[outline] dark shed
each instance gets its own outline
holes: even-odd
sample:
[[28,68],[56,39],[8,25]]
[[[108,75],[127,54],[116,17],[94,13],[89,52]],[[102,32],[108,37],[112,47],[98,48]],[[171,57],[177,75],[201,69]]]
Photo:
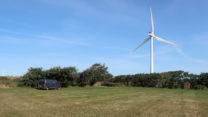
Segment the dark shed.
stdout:
[[46,90],[51,89],[59,89],[60,87],[60,85],[58,81],[57,80],[49,79],[40,79],[38,82],[38,88],[41,89],[48,89]]
[[190,85],[192,85],[188,82],[185,82],[184,85],[184,89],[190,89]]

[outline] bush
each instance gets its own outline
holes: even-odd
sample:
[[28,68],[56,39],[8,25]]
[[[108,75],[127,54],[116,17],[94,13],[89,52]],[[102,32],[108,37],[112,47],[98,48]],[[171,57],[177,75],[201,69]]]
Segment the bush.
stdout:
[[197,85],[196,84],[195,89],[203,90],[207,89],[207,87],[203,85]]
[[63,67],[65,68],[58,67],[54,67],[48,70],[43,71],[42,68],[30,68],[27,73],[23,76],[22,82],[24,86],[29,86],[35,88],[37,88],[38,84],[38,80],[41,79],[55,79],[60,82],[62,88],[63,87],[68,87],[70,85],[75,85],[75,83],[76,79],[80,76],[79,75],[76,68],[74,67]]
[[199,82],[198,80],[199,84],[206,86],[207,88],[208,86],[208,73],[203,73],[199,75]]
[[55,68],[52,68],[48,70],[44,71],[44,73],[43,77],[47,79],[55,79],[60,82],[61,87],[63,87],[74,86],[75,84],[76,79],[80,76],[79,75],[76,68],[74,67],[66,67],[62,68],[58,67],[53,67]]
[[0,80],[0,84],[3,84],[8,86],[11,82],[9,78],[5,77],[1,77]]
[[38,80],[44,78],[43,75],[43,73],[42,68],[30,68],[27,73],[23,76],[23,83],[25,86],[29,86],[35,88],[37,88],[38,84]]
[[[106,86],[119,86],[123,85],[126,86],[147,87],[168,88],[183,88],[185,82],[189,82],[191,84],[191,88],[194,89],[206,89],[207,86],[208,88],[208,73],[201,73],[200,75],[190,74],[188,72],[180,71],[171,71],[162,73],[146,74],[125,75],[121,75],[114,77],[109,73],[107,69],[109,68],[105,66],[106,65],[95,63],[97,64],[94,64],[89,68],[80,73],[78,73],[76,68],[74,67],[67,67],[63,68],[59,67],[55,67],[48,70],[42,70],[42,68],[30,68],[21,81],[20,85],[28,86],[36,88],[38,83],[39,78],[40,79],[55,79],[59,81],[61,85],[61,87],[76,86],[85,86],[87,85],[92,86],[97,82],[99,82],[106,81],[101,85]],[[7,79],[5,79],[4,83],[8,85]]]
[[124,75],[116,76],[116,77],[109,80],[109,82],[117,83],[121,83],[127,86],[145,87],[149,87],[166,88],[183,88],[184,86],[184,82],[190,82],[191,86],[192,89],[196,89],[197,85],[200,85],[208,87],[208,73],[203,73],[199,75],[189,74],[188,72],[180,71],[172,71],[168,72],[160,73],[148,74],[144,74],[128,75]]
[[92,66],[81,73],[80,72],[80,76],[77,80],[78,85],[80,86],[91,85],[91,86],[95,84],[96,82],[101,81],[107,80],[111,78],[112,78],[112,76],[107,70],[108,68],[104,65],[98,64],[99,63],[92,65]]
[[35,88],[37,88],[39,79],[55,79],[60,82],[61,86],[61,87],[76,86],[76,85],[80,86],[91,85],[91,86],[95,84],[96,82],[101,81],[108,80],[106,79],[112,78],[112,76],[107,70],[108,68],[104,65],[98,64],[94,64],[89,68],[80,73],[78,73],[76,68],[74,67],[63,67],[65,68],[58,67],[54,67],[48,70],[42,70],[42,68],[30,68],[27,73],[23,76],[22,83],[24,86],[29,86]]
[[13,79],[6,77],[0,77],[0,84],[2,84],[9,87],[15,87],[19,86],[20,80],[20,78]]
[[119,83],[108,82],[104,82],[100,85],[103,86],[114,87],[125,86],[123,84]]

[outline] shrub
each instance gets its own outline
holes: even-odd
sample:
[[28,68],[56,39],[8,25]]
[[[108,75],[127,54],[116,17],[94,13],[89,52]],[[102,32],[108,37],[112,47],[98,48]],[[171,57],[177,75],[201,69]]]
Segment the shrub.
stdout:
[[117,83],[109,82],[106,81],[102,83],[101,86],[105,86],[114,87],[124,86],[124,85],[120,83]]
[[103,65],[96,63],[97,64],[93,64],[92,66],[81,73],[80,72],[80,76],[77,80],[78,85],[80,86],[91,85],[91,86],[95,84],[96,82],[101,81],[102,81],[112,78],[112,76],[107,70],[108,68],[104,65]]
[[207,87],[208,87],[208,73],[203,73],[199,75],[199,79],[198,83]]
[[207,87],[203,85],[197,85],[196,84],[195,89],[203,90],[208,88]]
[[18,86],[20,82],[20,78],[13,79],[6,77],[0,77],[0,84],[2,84],[9,87],[17,87]]
[[35,88],[37,88],[39,78],[40,79],[55,79],[60,82],[62,88],[63,87],[68,87],[70,85],[75,85],[75,80],[78,78],[79,74],[77,73],[77,69],[74,67],[63,67],[65,68],[58,67],[54,67],[48,70],[43,71],[42,68],[30,68],[27,73],[23,76],[22,83],[25,86],[29,86]]
[[43,78],[43,73],[42,68],[30,68],[27,73],[23,76],[23,84],[26,86],[30,86],[34,88],[37,88],[38,84],[38,80],[42,78]]
[[[20,85],[28,86],[36,88],[38,83],[38,80],[43,78],[50,79],[55,79],[59,81],[62,87],[75,86],[84,86],[89,85],[87,86],[92,86],[97,82],[99,82],[106,81],[101,85],[106,86],[119,86],[123,85],[127,86],[146,87],[168,88],[183,88],[185,82],[189,82],[191,84],[191,88],[194,89],[206,89],[207,86],[208,88],[208,73],[201,73],[200,75],[190,74],[188,72],[180,71],[171,71],[162,73],[146,74],[125,75],[121,75],[114,77],[109,73],[107,69],[109,68],[105,66],[106,65],[95,63],[97,64],[94,64],[89,68],[80,73],[78,73],[76,68],[74,67],[63,67],[65,68],[58,67],[54,67],[48,70],[42,70],[42,68],[30,68],[26,74],[23,77],[19,85],[22,86]],[[4,82],[4,83],[9,85],[9,83],[6,78]]]

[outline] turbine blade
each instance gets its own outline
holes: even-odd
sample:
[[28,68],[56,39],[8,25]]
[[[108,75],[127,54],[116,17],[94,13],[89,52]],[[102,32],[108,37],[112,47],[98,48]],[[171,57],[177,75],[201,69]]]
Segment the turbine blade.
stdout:
[[152,31],[153,35],[154,33],[154,25],[152,13],[152,9],[150,8],[151,21]]
[[135,48],[132,52],[134,52],[143,45],[148,41],[150,40],[150,37],[149,37],[143,41],[140,45]]
[[179,48],[179,46],[178,46],[174,43],[163,39],[156,36],[153,36],[154,38],[165,43],[172,45],[177,48]]

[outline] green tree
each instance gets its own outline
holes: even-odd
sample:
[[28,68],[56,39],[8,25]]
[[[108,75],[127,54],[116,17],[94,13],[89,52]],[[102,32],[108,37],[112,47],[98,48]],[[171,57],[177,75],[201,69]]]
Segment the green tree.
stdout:
[[112,78],[112,76],[107,70],[108,68],[104,65],[97,63],[95,64],[94,64],[89,68],[85,70],[81,73],[79,78],[78,78],[77,82],[79,86],[92,85],[96,83],[98,81],[102,81]]
[[201,73],[199,76],[199,84],[204,86],[208,87],[208,73]]
[[28,72],[23,76],[23,80],[22,81],[25,86],[30,86],[36,88],[38,84],[38,80],[42,78],[43,76],[42,68],[31,68],[33,67],[29,68]]
[[76,68],[74,67],[66,67],[62,69],[61,68],[60,75],[60,79],[59,80],[63,88],[64,87],[72,86],[76,85],[76,82],[79,77],[79,75]]

